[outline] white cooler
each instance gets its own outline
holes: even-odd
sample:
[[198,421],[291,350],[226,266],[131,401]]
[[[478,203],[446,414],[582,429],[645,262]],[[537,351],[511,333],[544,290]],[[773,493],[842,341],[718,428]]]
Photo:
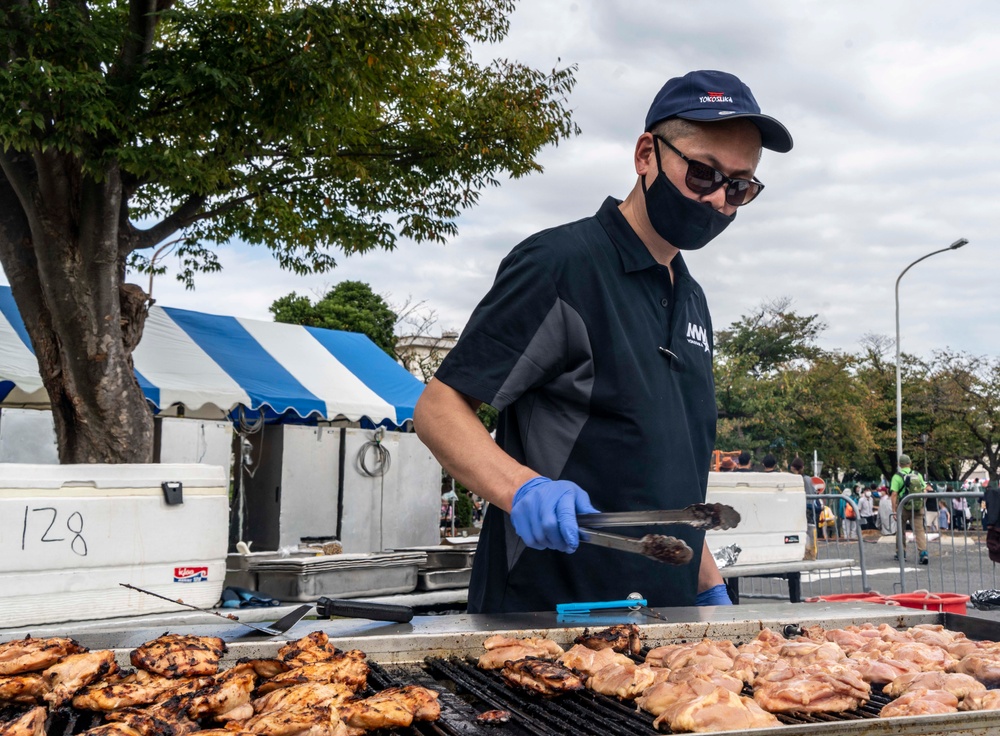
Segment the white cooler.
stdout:
[[723,547],[736,543],[741,549],[736,565],[799,561],[803,560],[806,546],[806,502],[803,477],[788,473],[764,473],[710,472],[707,493],[708,503],[724,503],[733,507],[741,514],[741,522],[735,529],[707,532],[706,539],[709,549],[715,551]]
[[128,583],[200,607],[210,607],[220,599],[225,574],[229,516],[227,474],[222,467],[207,465],[48,465],[0,464],[0,628],[183,610],[172,603],[122,587],[119,583]]

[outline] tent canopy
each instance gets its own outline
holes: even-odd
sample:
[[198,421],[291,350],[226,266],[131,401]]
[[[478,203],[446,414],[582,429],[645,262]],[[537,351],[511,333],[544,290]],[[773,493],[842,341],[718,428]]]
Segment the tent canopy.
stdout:
[[[412,419],[413,409],[424,385],[362,334],[206,314],[186,310],[154,306],[150,309],[142,338],[133,355],[138,382],[156,413],[181,405],[192,412],[205,412],[205,407],[216,407],[223,413],[234,416],[243,408],[270,420],[303,421],[344,419],[399,426]],[[45,408],[49,403],[26,330],[8,287],[0,286],[0,405]]]

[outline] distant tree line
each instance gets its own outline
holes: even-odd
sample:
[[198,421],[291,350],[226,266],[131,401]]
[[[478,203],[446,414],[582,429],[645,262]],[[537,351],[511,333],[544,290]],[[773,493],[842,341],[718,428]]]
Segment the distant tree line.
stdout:
[[[896,467],[895,348],[891,338],[866,334],[857,353],[824,350],[816,343],[827,326],[817,315],[796,315],[788,298],[766,301],[715,335],[715,376],[719,418],[717,448],[721,450],[748,449],[758,457],[771,451],[785,467],[796,454],[808,462],[816,450],[827,471],[845,479],[889,477]],[[918,470],[937,480],[963,481],[978,463],[985,468],[993,485],[1000,481],[1000,360],[946,349],[927,357],[901,354],[903,447]]]

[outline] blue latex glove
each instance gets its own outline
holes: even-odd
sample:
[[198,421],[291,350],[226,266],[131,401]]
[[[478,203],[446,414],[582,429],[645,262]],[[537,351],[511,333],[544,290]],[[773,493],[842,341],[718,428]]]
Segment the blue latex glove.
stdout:
[[591,504],[588,494],[572,481],[554,480],[540,476],[528,481],[518,489],[514,497],[510,514],[515,530],[528,547],[535,549],[553,549],[567,553],[575,552],[579,544],[579,533],[576,515],[598,512]]
[[726,586],[723,584],[719,584],[698,594],[696,600],[696,606],[722,606],[733,605],[728,593]]

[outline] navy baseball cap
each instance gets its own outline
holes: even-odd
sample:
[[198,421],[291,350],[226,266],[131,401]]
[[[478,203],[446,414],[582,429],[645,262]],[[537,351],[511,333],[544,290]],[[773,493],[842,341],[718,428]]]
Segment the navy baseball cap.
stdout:
[[713,70],[691,71],[683,76],[670,79],[659,91],[653,101],[646,118],[645,131],[649,131],[658,123],[669,118],[679,118],[692,121],[711,122],[728,119],[745,118],[754,123],[760,131],[763,147],[781,153],[791,150],[793,143],[790,133],[782,124],[772,117],[761,114],[759,106],[748,87],[733,74]]

